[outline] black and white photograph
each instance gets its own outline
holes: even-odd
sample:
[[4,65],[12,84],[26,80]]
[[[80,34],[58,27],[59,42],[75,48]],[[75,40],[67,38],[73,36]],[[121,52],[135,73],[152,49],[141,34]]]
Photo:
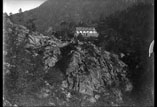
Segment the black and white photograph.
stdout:
[[154,47],[155,42],[154,37],[154,0],[3,0],[3,31],[3,79],[3,107],[113,107],[117,106],[122,107],[154,107]]

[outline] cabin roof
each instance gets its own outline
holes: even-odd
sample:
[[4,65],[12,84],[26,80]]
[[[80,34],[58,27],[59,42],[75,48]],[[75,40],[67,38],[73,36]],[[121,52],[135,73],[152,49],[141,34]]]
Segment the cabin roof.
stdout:
[[96,31],[94,27],[76,27],[76,31]]

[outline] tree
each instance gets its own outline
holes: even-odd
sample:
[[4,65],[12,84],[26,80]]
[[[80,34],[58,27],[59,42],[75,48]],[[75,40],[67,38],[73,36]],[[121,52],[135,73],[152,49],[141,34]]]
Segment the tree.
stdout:
[[20,7],[19,12],[20,13],[22,13],[22,9]]
[[12,16],[12,12],[11,13],[10,11],[9,16]]
[[31,31],[36,31],[36,26],[34,21],[37,19],[34,18],[29,19],[26,23],[26,27]]

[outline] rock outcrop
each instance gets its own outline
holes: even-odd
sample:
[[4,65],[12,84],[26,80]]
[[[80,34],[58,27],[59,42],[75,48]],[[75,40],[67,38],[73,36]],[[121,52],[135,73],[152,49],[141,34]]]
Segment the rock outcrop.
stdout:
[[[89,104],[85,102],[91,101],[90,102],[94,103],[104,95],[106,98],[108,94],[116,99],[114,103],[118,103],[122,102],[122,92],[125,90],[130,91],[132,88],[128,89],[128,84],[131,85],[130,80],[126,77],[127,73],[127,65],[119,59],[117,55],[111,53],[106,51],[101,51],[101,49],[92,43],[88,41],[81,42],[81,41],[72,40],[69,42],[63,42],[59,40],[53,36],[51,37],[45,36],[36,32],[30,32],[26,27],[14,24],[8,19],[6,19],[5,22],[4,38],[6,38],[4,41],[6,45],[4,51],[10,54],[10,56],[4,55],[4,57],[13,58],[15,59],[14,62],[6,60],[5,63],[9,63],[11,66],[15,66],[16,70],[15,71],[11,70],[14,68],[9,68],[10,72],[18,72],[17,75],[18,79],[16,84],[20,85],[28,83],[32,85],[26,85],[23,91],[27,89],[30,91],[32,89],[28,89],[33,85],[32,82],[28,79],[25,80],[20,78],[30,78],[30,77],[37,78],[36,80],[31,79],[31,81],[39,81],[34,83],[35,84],[40,83],[40,81],[44,81],[43,83],[44,85],[46,80],[48,87],[53,87],[53,88],[49,88],[51,94],[56,92],[54,89],[53,84],[50,84],[51,78],[54,82],[57,77],[62,84],[58,84],[56,88],[59,86],[65,95],[67,103],[65,104],[70,105],[68,102],[74,96],[66,90],[70,90],[83,95],[87,96],[89,97],[80,97],[81,101],[82,101],[81,105]],[[14,49],[12,48],[13,47],[7,48],[12,45],[6,40],[10,40],[10,41],[15,38],[14,43]],[[4,69],[5,75],[3,76],[8,76],[7,72],[8,68],[7,67]],[[50,78],[45,78],[47,74]],[[42,90],[40,92],[40,96],[44,96],[41,94]],[[52,105],[58,105],[53,102]],[[16,49],[21,49],[21,51],[18,50],[14,51]],[[45,96],[47,97],[50,95],[46,94]],[[40,88],[43,90],[48,90],[46,89]],[[6,39],[10,37],[12,39]],[[19,52],[25,52],[22,54]],[[18,61],[24,61],[22,63]]]

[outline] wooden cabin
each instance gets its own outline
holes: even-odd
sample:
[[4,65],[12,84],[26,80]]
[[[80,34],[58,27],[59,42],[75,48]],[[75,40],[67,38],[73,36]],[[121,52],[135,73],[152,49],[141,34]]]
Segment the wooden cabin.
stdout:
[[75,37],[76,35],[76,37],[81,34],[83,37],[98,37],[98,33],[94,27],[76,27]]

